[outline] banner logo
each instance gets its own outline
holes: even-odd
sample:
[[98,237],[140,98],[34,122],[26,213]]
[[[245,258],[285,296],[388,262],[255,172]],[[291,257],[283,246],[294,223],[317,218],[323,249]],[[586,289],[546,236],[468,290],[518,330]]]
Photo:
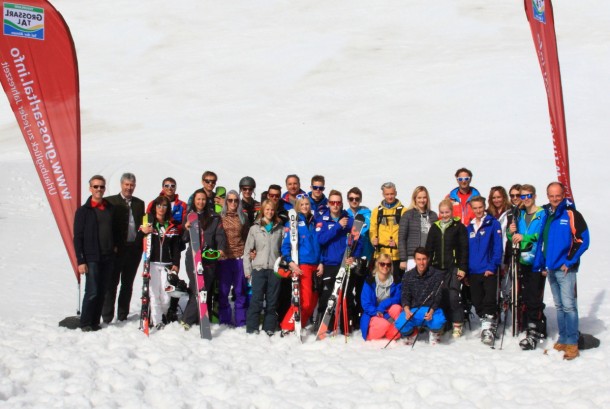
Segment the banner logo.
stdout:
[[544,24],[546,24],[545,8],[545,0],[532,0],[533,6],[533,17],[537,20]]
[[44,9],[30,6],[8,3],[4,3],[3,12],[3,35],[12,36],[44,40]]

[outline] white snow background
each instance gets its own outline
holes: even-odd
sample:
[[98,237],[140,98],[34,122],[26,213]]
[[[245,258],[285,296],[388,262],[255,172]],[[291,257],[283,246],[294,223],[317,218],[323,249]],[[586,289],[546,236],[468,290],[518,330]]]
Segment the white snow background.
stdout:
[[[118,193],[120,175],[128,170],[138,175],[136,195],[148,202],[159,192],[162,178],[173,175],[183,198],[200,186],[201,173],[208,168],[218,172],[220,185],[235,189],[241,176],[255,176],[259,193],[291,172],[299,174],[306,189],[313,174],[325,174],[328,186],[345,192],[354,185],[363,188],[364,204],[374,208],[381,199],[379,186],[389,179],[397,184],[400,199],[407,204],[414,186],[427,185],[434,207],[455,184],[453,172],[462,165],[474,170],[473,184],[487,197],[490,186],[532,182],[539,190],[538,204],[546,203],[545,185],[556,178],[545,91],[522,1],[466,0],[413,1],[381,0],[290,1],[284,0],[82,1],[54,0],[71,29],[77,49],[81,85],[83,202],[87,197],[87,179],[97,172],[108,177],[108,195]],[[346,342],[340,337],[316,343],[311,335],[302,346],[293,338],[247,336],[244,330],[213,326],[213,341],[201,341],[197,330],[186,332],[176,323],[147,339],[138,329],[140,278],[136,280],[130,320],[90,334],[58,328],[57,322],[77,310],[76,282],[36,172],[7,100],[0,97],[0,314],[0,408],[436,408],[440,407],[509,408],[610,408],[608,344],[608,236],[601,227],[610,197],[607,190],[610,77],[610,6],[603,0],[555,0],[554,5],[568,132],[573,190],[578,207],[588,222],[593,244],[583,258],[579,280],[580,329],[601,338],[602,345],[567,363],[559,354],[544,355],[541,350],[522,352],[507,328],[503,350],[491,350],[477,341],[478,324],[460,340],[445,339],[434,348],[423,339],[412,349],[400,343],[383,350],[384,342],[363,342],[358,332]],[[557,335],[555,312],[547,285],[547,312],[551,345]]]

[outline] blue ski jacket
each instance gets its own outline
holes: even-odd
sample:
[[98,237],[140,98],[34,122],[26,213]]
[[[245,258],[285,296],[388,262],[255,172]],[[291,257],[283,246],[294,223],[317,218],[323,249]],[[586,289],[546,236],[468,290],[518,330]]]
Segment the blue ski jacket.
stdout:
[[[316,223],[314,218],[311,214],[306,217],[301,213],[299,213],[297,225],[298,231],[298,254],[299,264],[309,264],[316,265],[320,263],[321,252],[316,231]],[[281,254],[287,262],[292,262],[290,235],[290,226],[284,228],[284,234],[281,249]]]
[[[348,236],[351,231],[354,219],[350,218],[344,209],[339,219],[348,216],[348,222],[344,228],[330,216],[330,212],[327,213],[318,220],[316,224],[316,229],[318,236],[318,241],[321,246],[321,262],[325,265],[341,265],[348,242]],[[356,257],[360,257],[362,249],[362,241],[358,240],[356,247],[351,256]]]
[[311,209],[313,213],[316,218],[320,218],[322,216],[329,210],[328,203],[328,199],[324,194],[321,200],[317,202],[312,198],[312,194],[311,190],[308,194],[309,200],[311,205]]
[[360,323],[360,328],[364,339],[367,339],[370,320],[379,313],[382,313],[385,319],[391,318],[387,312],[387,311],[391,306],[396,304],[400,305],[402,288],[401,283],[392,283],[390,290],[390,297],[378,303],[376,295],[376,282],[373,276],[369,276],[365,281],[362,289],[361,298],[361,303],[363,311]]
[[550,270],[559,270],[564,263],[572,272],[577,272],[581,255],[589,248],[590,239],[587,224],[582,216],[567,199],[564,199],[553,213],[549,204],[543,206],[545,212],[542,221],[541,245],[538,246],[533,266],[533,271]]
[[503,247],[502,229],[500,224],[492,215],[487,214],[482,221],[480,228],[475,232],[475,224],[476,219],[473,219],[467,228],[469,240],[469,274],[482,274],[489,270],[495,274],[502,261]]

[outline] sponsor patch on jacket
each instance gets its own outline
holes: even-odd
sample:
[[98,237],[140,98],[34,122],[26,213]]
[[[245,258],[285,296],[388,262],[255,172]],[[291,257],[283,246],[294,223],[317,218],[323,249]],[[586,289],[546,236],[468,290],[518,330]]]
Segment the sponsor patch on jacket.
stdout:
[[304,228],[305,224],[305,221],[299,221],[298,226],[303,226]]
[[475,238],[476,236],[476,232],[472,231],[470,234],[470,238]]

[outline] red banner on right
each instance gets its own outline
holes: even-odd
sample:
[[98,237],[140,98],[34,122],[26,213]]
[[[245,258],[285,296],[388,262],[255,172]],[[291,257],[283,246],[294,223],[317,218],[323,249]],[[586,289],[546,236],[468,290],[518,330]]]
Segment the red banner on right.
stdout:
[[555,159],[558,181],[566,187],[566,197],[573,198],[570,180],[567,138],[560,69],[559,65],[552,4],[550,0],[524,0],[526,15],[530,25],[536,51],[540,65],[547,95],[553,141]]

